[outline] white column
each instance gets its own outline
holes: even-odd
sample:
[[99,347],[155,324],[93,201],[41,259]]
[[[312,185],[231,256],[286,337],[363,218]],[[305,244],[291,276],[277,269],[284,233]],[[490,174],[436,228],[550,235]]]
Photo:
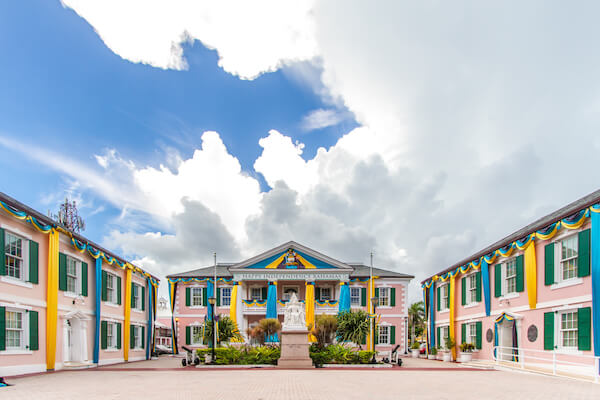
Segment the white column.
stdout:
[[238,289],[236,301],[236,319],[238,322],[238,329],[242,335],[242,336],[246,337],[245,332],[243,313],[243,304],[242,300],[245,295],[244,292],[244,286],[242,282],[238,282]]
[[84,361],[88,361],[88,343],[87,338],[88,340],[87,331],[87,320],[80,320],[81,330],[81,336],[82,334],[81,343],[82,349],[81,353],[83,362]]
[[65,317],[65,319],[63,319],[63,365],[65,361],[69,360],[69,355],[68,334],[68,330],[69,328],[68,321]]

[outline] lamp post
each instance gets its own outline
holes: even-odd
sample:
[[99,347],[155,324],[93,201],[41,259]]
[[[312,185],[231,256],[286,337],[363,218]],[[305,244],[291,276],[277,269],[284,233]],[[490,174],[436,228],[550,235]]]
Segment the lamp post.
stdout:
[[216,363],[215,349],[216,341],[216,326],[215,309],[216,297],[212,296],[208,298],[209,305],[210,303],[212,318],[212,359],[211,363],[214,364]]
[[371,361],[372,365],[376,363],[375,352],[375,343],[376,343],[375,339],[375,335],[376,327],[375,323],[376,307],[378,306],[379,298],[374,296],[370,299],[371,301],[373,312],[372,334],[372,340],[373,356]]

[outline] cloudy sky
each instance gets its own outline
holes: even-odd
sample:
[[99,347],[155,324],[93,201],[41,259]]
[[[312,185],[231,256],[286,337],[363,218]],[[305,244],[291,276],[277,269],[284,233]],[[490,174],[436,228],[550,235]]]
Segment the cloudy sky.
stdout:
[[545,214],[597,189],[600,181],[600,54],[598,50],[600,2],[526,1],[483,2],[479,1],[242,1],[126,0],[32,0],[0,3],[0,165],[3,177],[0,190],[45,213],[67,195],[78,200],[88,226],[84,235],[132,259],[158,276],[209,265],[215,250],[221,262],[240,260],[292,239],[344,261],[367,261],[372,250],[377,266],[417,275],[411,290],[411,300],[421,297],[417,282]]

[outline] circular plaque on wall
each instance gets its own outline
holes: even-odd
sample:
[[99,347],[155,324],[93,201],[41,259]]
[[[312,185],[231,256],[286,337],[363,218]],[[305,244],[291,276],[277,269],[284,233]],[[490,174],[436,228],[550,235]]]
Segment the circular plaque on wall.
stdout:
[[488,343],[490,343],[492,342],[494,338],[494,334],[492,330],[493,329],[488,329],[486,333],[486,339]]
[[528,339],[530,342],[534,342],[537,340],[538,334],[538,328],[534,325],[533,324],[528,327],[527,334]]

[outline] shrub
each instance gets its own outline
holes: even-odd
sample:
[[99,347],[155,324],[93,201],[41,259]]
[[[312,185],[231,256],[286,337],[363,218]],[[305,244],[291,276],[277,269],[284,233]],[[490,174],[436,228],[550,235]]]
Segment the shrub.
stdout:
[[460,346],[461,351],[466,352],[472,352],[475,348],[475,346],[471,343],[469,343],[463,342]]
[[437,355],[438,351],[437,347],[433,347],[432,349],[431,347],[430,354],[433,355]]
[[368,314],[362,310],[350,311],[343,312],[337,315],[337,329],[336,334],[339,341],[357,343],[361,349],[360,343],[361,344],[368,333],[369,329],[369,325]]
[[[280,348],[277,346],[271,346],[249,347],[245,346],[241,347],[228,346],[215,349],[215,364],[226,365],[265,364],[277,364],[277,361],[280,357]],[[207,355],[212,355],[212,349],[197,349],[198,356],[202,359]]]
[[[218,326],[218,344],[229,342],[234,339],[240,341],[244,340],[239,332],[235,323],[227,316],[219,316],[218,322],[217,326]],[[203,339],[205,344],[211,347],[213,342],[212,333],[212,327],[213,321],[206,321],[205,324],[204,335]]]
[[336,334],[337,326],[338,321],[336,316],[332,315],[323,314],[321,315],[317,315],[315,319],[315,323],[311,330],[312,335],[316,336],[317,344],[322,348],[329,344],[332,344]]
[[411,349],[415,350],[419,350],[420,348],[420,344],[416,341],[414,341],[411,346]]

